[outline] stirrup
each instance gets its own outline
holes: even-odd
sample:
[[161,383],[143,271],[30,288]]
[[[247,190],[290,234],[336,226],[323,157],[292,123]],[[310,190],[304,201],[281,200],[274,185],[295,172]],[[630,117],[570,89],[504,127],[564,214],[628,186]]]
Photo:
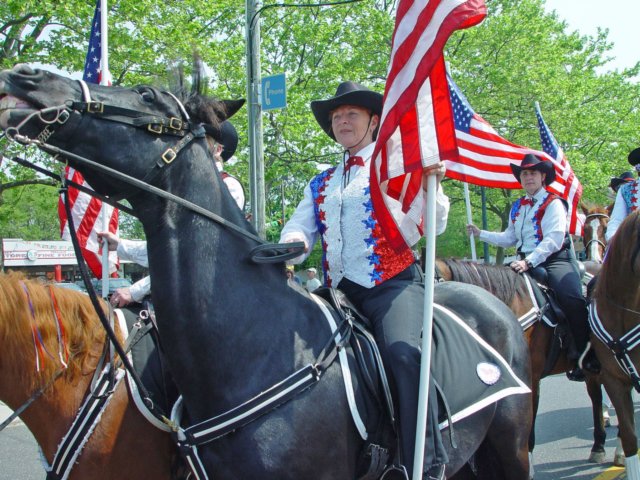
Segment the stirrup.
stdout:
[[404,465],[391,465],[383,474],[380,478],[380,480],[410,480],[406,469]]

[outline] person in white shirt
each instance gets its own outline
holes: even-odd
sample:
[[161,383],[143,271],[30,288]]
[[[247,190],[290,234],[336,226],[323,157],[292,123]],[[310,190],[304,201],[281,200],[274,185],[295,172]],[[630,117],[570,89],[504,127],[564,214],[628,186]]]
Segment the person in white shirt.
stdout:
[[[622,184],[618,189],[615,201],[606,230],[605,237],[608,243],[612,239],[621,223],[626,218],[628,214],[638,209],[640,205],[640,195],[637,194],[640,187],[640,179],[636,178],[635,180],[627,181]],[[640,148],[636,148],[628,154],[628,161],[634,168],[636,172],[640,172]]]
[[[206,133],[206,137],[216,165],[221,174],[225,184],[240,209],[245,210],[245,194],[241,182],[223,170],[223,163],[230,159],[235,152],[238,142],[238,136],[235,127],[228,121],[223,121],[218,132],[214,132],[210,125],[203,125]],[[106,240],[110,251],[116,251],[120,259],[134,262],[144,267],[148,267],[147,250],[147,242],[121,239],[109,231],[97,233],[99,241]],[[117,307],[123,307],[135,302],[141,302],[145,296],[150,295],[151,285],[150,277],[146,276],[129,287],[116,289],[110,299],[111,304]],[[222,143],[216,142],[212,136],[217,133]]]
[[[400,252],[394,252],[379,225],[372,205],[369,187],[370,164],[382,108],[382,95],[354,82],[342,82],[332,98],[311,102],[311,108],[317,121],[326,134],[342,147],[343,152],[337,165],[317,174],[305,188],[304,197],[281,232],[280,242],[304,242],[306,251],[292,262],[301,263],[309,254],[315,242],[320,238],[323,252],[324,285],[340,289],[371,322],[387,372],[393,377],[398,408],[401,463],[411,473],[413,463],[420,365],[421,326],[423,317],[424,289],[422,273],[409,246]],[[442,479],[448,458],[437,425],[437,401],[429,402],[425,456],[425,479]],[[439,181],[444,172],[443,163],[431,167],[439,176],[436,211],[438,234],[445,230],[449,206],[448,198],[441,191]],[[398,465],[397,476],[404,478],[403,467]],[[436,399],[435,389],[431,383],[430,398]],[[425,171],[425,177],[432,172]]]
[[318,288],[322,285],[318,278],[316,278],[317,269],[313,267],[307,269],[307,276],[308,278],[306,284],[306,289],[310,292],[312,292]]
[[[517,200],[511,208],[509,225],[504,232],[492,232],[481,230],[473,224],[467,225],[467,232],[482,241],[504,247],[517,246],[518,259],[509,264],[513,270],[520,273],[539,267],[547,271],[549,287],[554,291],[560,307],[565,315],[575,343],[575,350],[569,349],[570,360],[577,361],[586,348],[589,340],[589,332],[586,302],[582,294],[578,264],[572,249],[568,232],[567,209],[565,202],[559,197],[545,190],[544,186],[550,185],[555,179],[555,169],[551,162],[543,160],[532,154],[527,154],[520,165],[511,164],[512,172],[526,191],[526,195]],[[596,372],[600,368],[590,350],[590,355],[583,360],[583,367]],[[567,374],[571,380],[584,381],[584,375],[579,365]]]

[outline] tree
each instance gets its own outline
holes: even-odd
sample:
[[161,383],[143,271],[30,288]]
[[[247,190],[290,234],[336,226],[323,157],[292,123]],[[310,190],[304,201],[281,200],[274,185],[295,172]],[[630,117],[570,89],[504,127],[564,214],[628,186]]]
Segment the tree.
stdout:
[[[592,37],[567,31],[566,25],[543,10],[543,0],[490,0],[488,17],[480,26],[454,34],[445,51],[454,78],[478,112],[504,136],[515,143],[540,148],[533,106],[538,100],[546,120],[582,182],[586,199],[603,204],[609,177],[627,169],[626,153],[638,144],[639,86],[636,80],[640,66],[621,72],[603,72],[610,51],[605,30]],[[306,182],[340,153],[333,142],[318,128],[308,106],[311,100],[332,96],[339,81],[356,80],[382,92],[387,68],[396,1],[375,0],[304,8],[267,5],[260,12],[262,47],[262,75],[286,72],[288,108],[264,113],[264,133],[267,218],[272,221],[287,219],[301,198]],[[116,0],[109,5],[110,65],[115,85],[155,84],[166,85],[168,68],[182,63],[187,71],[193,50],[199,51],[211,75],[210,93],[222,98],[239,98],[246,95],[244,4],[236,0],[163,2]],[[19,62],[41,62],[69,72],[81,72],[94,5],[94,1],[6,0],[0,6],[0,67],[5,68]],[[445,187],[453,202],[449,228],[438,244],[438,255],[468,256],[468,241],[463,232],[465,217],[460,184],[447,180]],[[241,136],[236,161],[224,166],[248,185],[247,117],[244,108],[232,119]],[[491,229],[505,228],[508,206],[520,192],[488,189],[487,194]],[[30,175],[4,162],[0,170],[3,182],[12,182]],[[0,145],[9,157],[15,150],[0,138]],[[269,239],[277,239],[280,224],[269,229]],[[474,212],[479,212],[479,199],[473,194]],[[51,165],[51,159],[37,161]]]

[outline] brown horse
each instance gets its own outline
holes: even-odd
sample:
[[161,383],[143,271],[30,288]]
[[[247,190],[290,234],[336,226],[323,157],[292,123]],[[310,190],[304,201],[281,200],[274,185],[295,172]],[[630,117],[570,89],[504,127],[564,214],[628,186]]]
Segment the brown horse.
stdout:
[[[504,266],[487,265],[452,259],[437,259],[436,264],[438,272],[442,280],[448,281],[452,280],[477,285],[489,291],[507,304],[519,319],[524,330],[524,336],[529,346],[532,370],[533,421],[529,444],[529,449],[532,453],[535,445],[535,421],[539,400],[539,386],[541,379],[549,375],[564,373],[571,367],[563,350],[559,352],[553,365],[547,365],[552,354],[554,330],[533,313],[534,305],[528,292],[528,288],[523,276]],[[588,461],[599,463],[605,462],[605,452],[604,447],[606,436],[603,417],[601,384],[599,380],[600,375],[587,374],[587,391],[591,399],[594,424],[594,441]]]
[[590,320],[592,328],[592,342],[598,357],[602,363],[603,383],[617,413],[619,436],[624,453],[628,480],[640,480],[640,461],[637,454],[638,445],[634,422],[634,409],[631,394],[632,386],[640,392],[640,380],[637,369],[640,364],[640,351],[636,349],[638,332],[640,328],[640,211],[634,211],[621,224],[609,246],[607,256],[602,266],[593,295],[593,300],[590,307]]
[[[105,343],[105,332],[87,295],[26,279],[21,273],[0,274],[0,348],[2,352],[0,363],[0,399],[14,410],[18,410],[34,393],[43,392],[20,416],[35,438],[48,464],[51,465],[58,446],[70,427],[81,405],[89,393],[91,381]],[[104,411],[71,469],[68,479],[169,479],[177,476],[177,455],[169,434],[160,430],[147,421],[134,405],[124,381],[120,381]]]

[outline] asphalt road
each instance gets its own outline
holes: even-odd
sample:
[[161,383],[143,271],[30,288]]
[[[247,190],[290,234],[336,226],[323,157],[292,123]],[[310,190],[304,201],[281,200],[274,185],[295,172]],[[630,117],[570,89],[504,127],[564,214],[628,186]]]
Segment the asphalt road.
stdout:
[[[611,462],[615,448],[616,418],[612,411],[612,427],[607,428],[607,463],[600,465],[589,464],[587,460],[591,448],[593,431],[590,405],[584,384],[567,381],[563,376],[554,376],[543,380],[541,391],[541,401],[536,432],[537,436],[537,445],[534,453],[535,479],[540,480],[621,480],[626,478],[623,469],[612,468]],[[0,480],[44,480],[44,473],[35,441],[24,424],[18,420],[0,433]],[[0,404],[0,421],[4,420],[10,412],[4,405]],[[640,401],[635,397],[636,424],[639,420]]]

